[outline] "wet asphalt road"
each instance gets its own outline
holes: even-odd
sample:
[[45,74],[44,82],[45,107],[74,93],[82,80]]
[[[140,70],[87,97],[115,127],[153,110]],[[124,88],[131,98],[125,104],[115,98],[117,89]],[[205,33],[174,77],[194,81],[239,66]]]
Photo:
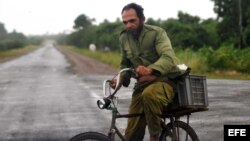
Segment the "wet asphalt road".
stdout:
[[[68,70],[69,65],[64,56],[51,45],[48,44],[43,47],[27,55],[5,63],[0,64],[0,141],[67,141],[71,137],[79,133],[87,131],[98,131],[103,133],[107,133],[109,127],[110,117],[110,111],[100,111],[96,105],[96,100],[102,96],[102,81],[106,79],[112,78],[112,76],[105,76],[101,75],[95,76],[76,76]],[[197,133],[201,141],[223,141],[223,126],[226,124],[250,124],[250,81],[226,80],[212,80],[207,80],[209,97],[209,111],[191,114],[190,123]],[[126,112],[130,98],[130,89],[122,89],[119,95],[119,108],[122,113]],[[126,124],[126,119],[118,120],[118,125],[123,132]]]

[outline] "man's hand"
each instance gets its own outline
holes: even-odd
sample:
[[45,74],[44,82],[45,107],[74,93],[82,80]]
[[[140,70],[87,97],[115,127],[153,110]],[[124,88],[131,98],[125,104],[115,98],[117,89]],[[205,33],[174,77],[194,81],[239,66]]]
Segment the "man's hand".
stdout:
[[[117,84],[117,79],[112,79],[109,84],[112,89],[115,89]],[[122,85],[121,81],[122,82],[120,79],[120,83],[119,83],[117,88],[119,89]]]
[[138,80],[139,83],[142,83],[156,80],[158,78],[156,76],[152,75],[147,75],[145,76],[141,76]]
[[138,76],[143,76],[150,75],[152,73],[152,69],[151,68],[140,65],[140,67],[139,65],[136,69],[136,72],[140,75]]
[[114,79],[109,82],[111,83],[109,83],[111,88],[115,89],[117,81],[117,79]]
[[153,70],[151,68],[143,66],[141,66],[141,65],[137,67],[136,70],[136,71],[138,74],[139,75],[138,82],[141,83],[152,81],[156,79],[157,77],[154,75],[152,73]]

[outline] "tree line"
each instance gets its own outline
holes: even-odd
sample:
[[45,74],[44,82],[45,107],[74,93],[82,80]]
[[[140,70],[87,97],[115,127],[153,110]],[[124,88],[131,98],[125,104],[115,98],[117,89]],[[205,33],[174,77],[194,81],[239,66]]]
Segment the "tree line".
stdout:
[[0,22],[0,51],[6,51],[14,49],[22,48],[28,45],[39,45],[45,40],[57,40],[58,36],[61,36],[61,34],[59,35],[37,35],[27,36],[24,34],[15,30],[11,31],[13,32],[8,32],[6,29],[4,24]]
[[[249,61],[250,51],[250,0],[210,0],[214,2],[214,11],[217,15],[217,18],[203,19],[197,16],[193,16],[187,13],[180,11],[179,10],[177,18],[163,19],[154,19],[150,17],[145,20],[147,24],[157,25],[165,29],[171,41],[173,46],[180,58],[187,53],[188,59],[182,59],[185,60],[190,60],[190,56],[195,56],[194,59],[196,59],[198,69],[201,70],[200,61],[207,65],[203,70],[205,71],[224,70],[233,70],[250,73],[250,65]],[[66,35],[59,35],[63,38],[59,38],[59,43],[69,44],[81,48],[88,48],[90,44],[94,43],[99,50],[103,50],[107,47],[113,51],[119,51],[119,35],[123,28],[123,24],[119,17],[114,23],[106,20],[96,26],[93,19],[84,14],[80,14],[74,21],[74,32]],[[41,43],[42,39],[52,38],[50,37],[27,37],[21,33],[15,31],[8,33],[5,28],[3,23],[0,22],[0,51],[5,50],[23,47],[27,44],[37,44]],[[195,68],[194,64],[191,68]],[[57,36],[53,39],[58,39]]]
[[[167,33],[171,40],[173,47],[185,49],[187,48],[191,48],[195,50],[199,49],[203,47],[210,47],[214,49],[218,49],[221,46],[227,45],[242,49],[250,47],[250,0],[210,0],[214,2],[214,11],[217,15],[216,19],[208,18],[210,19],[202,19],[197,16],[193,16],[187,13],[180,11],[178,13],[178,18],[162,19],[154,19],[149,17],[146,21],[147,24],[157,25],[165,29]],[[107,20],[105,20],[97,26],[92,23],[95,21],[83,13],[76,18],[74,22],[74,26],[75,32],[72,33],[65,38],[67,43],[81,48],[88,47],[88,45],[92,43],[96,44],[99,49],[101,49],[107,46],[113,50],[119,50],[119,43],[118,41],[119,35],[123,28],[122,26],[122,22],[119,18],[114,22],[110,22]]]
[[[150,17],[145,20],[147,24],[157,25],[165,29],[178,56],[182,61],[200,72],[215,72],[218,70],[225,71],[232,70],[245,73],[250,73],[250,65],[249,61],[250,51],[250,0],[211,0],[214,4],[214,11],[218,18],[201,19],[199,16],[193,16],[187,13],[180,11],[179,10],[177,18],[163,19],[154,19]],[[119,17],[115,22],[104,21],[98,25],[93,24],[94,20],[86,15],[82,14],[77,16],[74,22],[74,27],[75,31],[64,37],[64,43],[70,44],[79,48],[87,48],[92,43],[96,44],[98,50],[102,50],[107,46],[114,51],[119,51],[119,35],[123,28],[122,22]]]
[[25,35],[21,33],[15,31],[15,30],[12,32],[8,33],[6,29],[5,28],[4,24],[0,22],[0,51],[3,51],[13,49],[24,47],[27,43],[27,39]]

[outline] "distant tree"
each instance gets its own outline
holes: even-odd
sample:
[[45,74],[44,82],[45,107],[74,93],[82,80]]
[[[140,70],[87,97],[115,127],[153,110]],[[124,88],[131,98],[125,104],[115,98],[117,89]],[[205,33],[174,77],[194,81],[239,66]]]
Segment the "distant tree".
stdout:
[[91,42],[92,44],[92,37],[95,32],[95,29],[96,27],[92,25],[92,22],[96,20],[95,19],[91,19],[87,16],[84,14],[82,14],[78,16],[74,21],[75,24],[74,24],[73,28],[77,30],[66,37],[66,43],[82,48],[83,47],[88,47]]
[[217,23],[216,19],[208,18],[210,19],[207,19],[203,21],[200,23],[203,29],[205,29],[208,34],[208,38],[207,36],[208,39],[207,44],[208,46],[212,46],[214,48],[218,48],[219,46],[219,38],[218,38],[219,36],[217,32],[217,27],[216,29],[218,22]]
[[0,51],[4,50],[8,50],[11,49],[20,48],[26,45],[26,37],[21,33],[17,33],[19,32],[14,31],[11,33],[7,33],[6,29],[5,28],[3,23],[0,23]]
[[122,30],[122,22],[119,20],[115,21],[117,22],[112,22],[112,23],[106,20],[104,20],[104,22],[100,24],[97,28],[96,35],[97,35],[96,37],[97,41],[97,45],[103,48],[105,48],[107,45],[110,49],[114,50],[118,50],[119,48],[119,35]]
[[204,24],[200,19],[200,18],[196,16],[192,16],[186,13],[180,12],[179,11],[178,18],[179,19],[170,19],[161,22],[161,26],[166,30],[171,40],[172,44],[175,47],[188,48],[198,49],[204,46],[210,46],[214,47],[218,44],[212,39],[216,38],[216,33],[215,26],[213,22],[204,21]]
[[0,41],[4,39],[7,35],[7,32],[3,23],[0,22]]
[[8,34],[7,37],[7,38],[4,42],[6,46],[7,49],[11,49],[20,48],[24,47],[27,43],[27,39],[25,35],[21,33],[17,32],[14,30],[14,31]]
[[180,22],[186,24],[199,24],[200,20],[200,18],[196,16],[192,16],[186,13],[184,13],[181,11],[178,12],[178,17]]
[[148,18],[146,22],[146,24],[154,25],[158,25],[159,27],[161,20],[160,19],[158,20],[157,21],[152,18]]
[[67,44],[76,46],[77,47],[81,47],[81,40],[82,38],[84,33],[79,31],[75,31],[77,32],[72,32],[72,33],[68,35],[66,40]]
[[250,0],[210,0],[214,2],[214,10],[217,15],[218,23],[219,21],[217,29],[220,36],[219,37],[221,42],[225,43],[233,44],[234,46],[241,47],[250,46],[250,40],[249,42],[250,34],[249,30],[250,26]]
[[[152,18],[148,18],[146,22],[147,24],[156,25],[160,26],[167,31],[167,33],[171,40],[172,45],[175,47],[188,48],[198,49],[205,46],[217,47],[218,43],[216,29],[217,21],[212,19],[206,20],[201,20],[199,17],[190,15],[186,13],[180,12],[179,11],[177,20],[172,18],[165,20],[155,20]],[[69,44],[74,45],[78,47],[82,47],[87,48],[89,44],[94,43],[97,47],[97,49],[104,48],[108,46],[111,50],[119,50],[119,35],[122,30],[122,22],[119,18],[114,22],[109,22],[106,18],[103,22],[96,26],[92,24],[90,19],[83,14],[76,18],[74,29],[79,29],[66,37]]]
[[22,33],[16,32],[14,29],[14,31],[8,34],[8,38],[13,40],[24,41],[26,40],[26,36]]
[[80,30],[85,29],[92,25],[92,21],[94,21],[94,19],[91,19],[84,14],[79,15],[77,18],[76,18],[74,22],[76,24],[72,27],[75,29]]

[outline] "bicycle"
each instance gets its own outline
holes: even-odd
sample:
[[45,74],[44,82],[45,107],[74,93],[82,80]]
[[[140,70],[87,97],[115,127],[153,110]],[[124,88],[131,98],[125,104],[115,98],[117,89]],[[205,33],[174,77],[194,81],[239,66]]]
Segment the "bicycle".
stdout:
[[[118,92],[119,88],[120,74],[125,71],[129,71],[133,73],[136,78],[137,75],[134,70],[129,68],[125,68],[120,71],[117,75],[115,75],[113,79],[117,77],[116,87],[113,91],[109,84],[112,80],[105,80],[103,84],[103,88],[104,98],[100,100],[97,101],[97,104],[100,109],[104,109],[111,110],[112,112],[112,116],[110,129],[107,135],[101,133],[95,132],[89,132],[81,133],[71,138],[70,141],[85,141],[89,140],[102,141],[115,141],[115,135],[117,134],[119,138],[123,141],[125,141],[125,138],[119,130],[116,125],[116,119],[121,118],[128,118],[140,116],[143,116],[143,113],[133,114],[120,114],[117,108],[117,97],[114,95]],[[194,112],[204,111],[208,109],[203,107],[204,108],[191,108],[174,109],[168,108],[168,110],[161,115],[162,121],[161,125],[162,127],[162,131],[160,136],[159,141],[199,141],[199,139],[196,133],[193,128],[189,125],[189,116]],[[187,121],[185,122],[180,120],[180,117],[184,117],[182,116],[187,116]],[[109,91],[109,95],[106,94],[107,90],[107,86],[109,88],[108,93]],[[166,119],[170,119],[168,123],[166,123]]]

